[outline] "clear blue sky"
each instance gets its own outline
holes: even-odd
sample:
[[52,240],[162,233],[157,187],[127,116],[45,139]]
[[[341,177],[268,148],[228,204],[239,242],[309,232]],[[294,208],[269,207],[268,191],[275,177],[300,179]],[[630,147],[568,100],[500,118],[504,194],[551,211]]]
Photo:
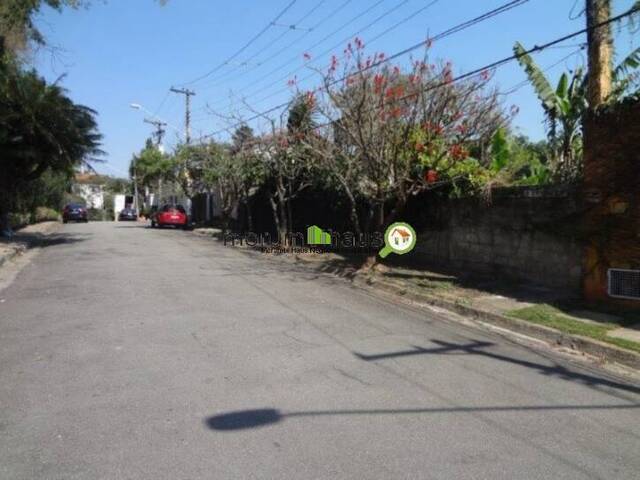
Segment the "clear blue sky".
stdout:
[[[47,79],[54,80],[64,73],[63,83],[74,100],[97,110],[100,129],[104,136],[105,164],[96,166],[100,172],[116,175],[126,172],[132,154],[140,149],[151,132],[151,126],[143,123],[144,111],[130,109],[130,102],[138,103],[170,124],[164,143],[168,149],[178,141],[177,131],[184,129],[184,98],[167,92],[170,85],[180,85],[204,74],[219,65],[259,32],[293,0],[170,0],[164,7],[151,0],[110,0],[104,3],[96,1],[87,9],[42,12],[36,21],[52,45],[59,48],[56,52],[40,51],[35,58],[36,67]],[[367,44],[367,49],[391,54],[502,4],[507,0],[440,0],[418,15],[411,15],[433,0],[352,0],[338,10],[347,0],[297,0],[278,22],[284,25],[295,24],[306,16],[296,30],[274,25],[237,58],[238,62],[249,60],[248,65],[229,64],[205,79],[189,85],[197,93],[193,100],[193,138],[217,130],[225,124],[207,112],[207,103],[222,112],[228,110],[230,90],[249,96],[249,101],[255,109],[266,109],[287,99],[286,79],[295,68],[299,79],[313,73],[304,66],[303,52],[311,53],[313,63],[326,67],[330,54],[320,55],[335,46],[332,53],[342,53],[345,38],[364,28],[359,35]],[[431,58],[451,60],[458,74],[510,55],[516,39],[528,47],[551,40],[584,27],[584,16],[572,18],[580,9],[584,0],[532,0],[527,4],[433,45]],[[505,106],[516,105],[521,109],[513,126],[536,140],[544,136],[542,110],[528,84],[505,98]],[[537,55],[536,59],[543,69],[569,56],[548,72],[555,79],[565,70],[585,63],[585,53],[577,52],[579,39]],[[516,63],[498,69],[495,81],[504,91],[520,83],[525,77]],[[621,56],[634,45],[629,30],[616,31],[617,46]],[[616,13],[630,7],[632,0],[614,0]],[[411,19],[385,35],[381,33],[407,17]],[[318,80],[312,79],[305,86],[312,87]],[[332,35],[315,48],[309,47]],[[344,26],[368,9],[372,10]],[[303,30],[317,24],[313,32]],[[233,108],[242,108],[236,101]]]

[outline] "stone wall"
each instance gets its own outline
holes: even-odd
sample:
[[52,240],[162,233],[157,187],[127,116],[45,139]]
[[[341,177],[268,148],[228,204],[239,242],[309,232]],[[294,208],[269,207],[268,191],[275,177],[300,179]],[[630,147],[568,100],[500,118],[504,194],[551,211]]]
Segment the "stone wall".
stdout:
[[502,276],[506,280],[512,279],[525,281],[574,293],[579,293],[581,281],[582,248],[577,227],[580,223],[580,205],[577,189],[569,187],[520,187],[494,190],[490,201],[483,199],[447,199],[423,202],[420,223],[427,226],[419,232],[419,241],[416,250],[418,260],[471,272]]

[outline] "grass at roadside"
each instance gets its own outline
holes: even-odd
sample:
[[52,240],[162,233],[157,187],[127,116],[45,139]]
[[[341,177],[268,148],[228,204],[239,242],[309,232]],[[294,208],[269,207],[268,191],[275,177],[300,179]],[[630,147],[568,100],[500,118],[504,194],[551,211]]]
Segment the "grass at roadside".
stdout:
[[566,333],[580,335],[608,343],[627,349],[640,352],[640,343],[629,340],[611,337],[606,333],[622,325],[611,323],[597,323],[583,321],[572,318],[564,314],[559,310],[549,305],[536,305],[506,312],[508,316],[522,320],[553,328]]

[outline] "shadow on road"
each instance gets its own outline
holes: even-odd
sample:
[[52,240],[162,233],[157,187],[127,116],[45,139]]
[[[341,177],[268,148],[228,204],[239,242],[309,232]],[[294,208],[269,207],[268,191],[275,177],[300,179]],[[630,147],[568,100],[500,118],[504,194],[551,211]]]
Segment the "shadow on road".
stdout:
[[640,404],[616,404],[606,405],[601,405],[535,405],[513,406],[484,406],[474,407],[470,406],[394,409],[365,409],[343,410],[323,410],[291,412],[287,413],[271,408],[241,410],[212,416],[205,419],[205,423],[209,429],[219,431],[231,431],[262,427],[280,422],[287,418],[300,417],[335,416],[402,415],[410,414],[414,415],[481,412],[495,412],[562,411],[619,410],[640,409]]
[[546,365],[500,354],[484,349],[495,345],[493,343],[476,341],[466,344],[458,344],[433,339],[430,341],[439,346],[435,348],[426,348],[415,346],[409,350],[369,355],[353,352],[356,357],[365,361],[375,361],[417,355],[477,355],[522,366],[536,370],[544,375],[553,376],[570,381],[575,381],[590,387],[605,387],[640,394],[640,388],[632,385],[619,382],[602,377],[572,371],[560,364]]
[[12,238],[11,242],[17,242],[25,244],[30,247],[41,247],[41,248],[54,246],[64,244],[72,244],[84,241],[91,237],[92,235],[88,233],[70,233],[66,232],[54,233],[22,233],[19,232]]
[[[462,406],[391,409],[319,410],[284,412],[273,408],[251,409],[227,412],[206,418],[205,423],[208,428],[218,431],[231,431],[255,428],[271,425],[292,417],[392,415],[417,415],[482,412],[488,413],[521,412],[569,411],[573,412],[603,410],[633,410],[640,409],[640,404],[630,398],[618,397],[631,403],[594,404],[590,405],[571,404]],[[415,355],[478,355],[519,365],[536,370],[545,375],[556,376],[564,380],[575,381],[591,387],[607,387],[611,389],[636,393],[640,393],[640,388],[602,377],[572,371],[560,365],[549,366],[508,356],[485,350],[495,344],[489,342],[473,341],[466,344],[459,344],[436,340],[431,340],[438,347],[426,348],[415,346],[409,350],[369,355],[354,353],[355,356],[364,361],[377,361]]]

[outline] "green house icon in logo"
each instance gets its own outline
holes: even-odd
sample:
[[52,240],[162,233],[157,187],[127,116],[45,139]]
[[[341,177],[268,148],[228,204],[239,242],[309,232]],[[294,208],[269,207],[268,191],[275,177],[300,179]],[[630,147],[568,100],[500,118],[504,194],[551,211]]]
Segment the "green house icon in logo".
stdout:
[[307,244],[312,245],[331,245],[332,241],[330,233],[325,232],[316,225],[312,225],[307,228]]

